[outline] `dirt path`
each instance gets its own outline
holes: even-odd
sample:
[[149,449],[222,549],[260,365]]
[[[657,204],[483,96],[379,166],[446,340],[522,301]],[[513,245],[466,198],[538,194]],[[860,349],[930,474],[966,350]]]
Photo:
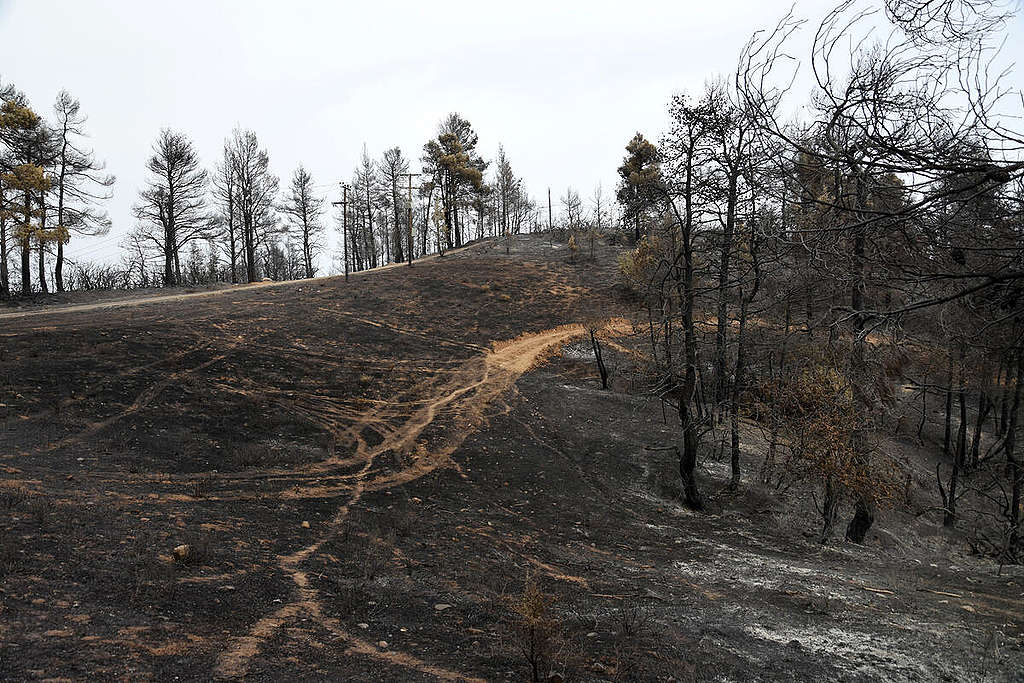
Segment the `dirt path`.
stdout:
[[[9,313],[0,313],[0,321],[35,317],[136,307],[145,305],[167,303],[232,295],[248,291],[291,286],[316,285],[345,279],[345,275],[330,275],[306,279],[250,283],[214,290],[118,299],[88,304],[75,304],[55,306],[44,306],[34,310]],[[401,262],[350,273],[348,277],[361,277],[403,267],[408,267],[408,263]],[[458,254],[479,246],[490,240],[485,240],[444,252],[445,256]],[[439,254],[431,254],[415,260],[414,265],[439,259]]]
[[[294,599],[258,621],[244,636],[237,637],[217,661],[214,672],[218,678],[240,678],[246,675],[250,662],[277,630],[298,619],[305,619],[351,642],[354,651],[446,680],[481,680],[426,664],[415,657],[380,648],[352,637],[324,614],[321,597],[302,567],[328,541],[341,531],[352,508],[366,491],[377,491],[408,483],[444,466],[459,468],[449,457],[469,435],[486,421],[485,412],[496,405],[522,375],[572,339],[582,336],[586,330],[582,325],[567,325],[497,343],[481,357],[473,357],[443,382],[429,389],[429,394],[405,420],[397,425],[392,424],[395,409],[387,405],[368,412],[346,430],[356,439],[356,457],[363,465],[351,480],[331,486],[298,487],[289,494],[296,498],[338,496],[344,500],[322,534],[312,543],[293,553],[278,557],[278,568],[294,582]],[[426,451],[419,438],[441,413],[455,414],[457,422],[442,446]],[[390,472],[376,465],[384,454],[398,454],[404,464],[398,471]],[[606,333],[625,333],[632,329],[628,321],[614,320],[605,327]],[[371,447],[365,437],[367,430],[380,435],[383,441]]]

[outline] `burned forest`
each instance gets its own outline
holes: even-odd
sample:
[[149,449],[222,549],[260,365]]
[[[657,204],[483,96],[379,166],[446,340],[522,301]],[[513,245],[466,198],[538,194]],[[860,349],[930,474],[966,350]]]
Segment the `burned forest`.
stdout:
[[[516,16],[468,3],[341,10],[324,2],[292,7],[188,2],[163,16],[139,4],[0,2],[0,596],[0,680],[503,681],[1024,681],[1024,123],[1024,91],[1014,65],[1024,13],[1014,0],[832,0],[819,6],[729,1],[721,8],[525,5]],[[30,55],[25,42],[47,29],[49,49]],[[96,29],[91,54],[66,37]]]

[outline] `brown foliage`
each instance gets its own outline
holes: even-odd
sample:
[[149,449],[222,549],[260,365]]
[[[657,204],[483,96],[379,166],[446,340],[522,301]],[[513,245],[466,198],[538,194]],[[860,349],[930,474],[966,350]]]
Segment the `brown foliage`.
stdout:
[[765,380],[748,391],[746,404],[755,419],[780,425],[780,432],[789,455],[780,463],[777,482],[781,486],[808,480],[830,482],[831,490],[841,499],[854,500],[861,496],[868,496],[883,505],[896,499],[899,487],[895,464],[881,453],[874,451],[868,465],[858,462],[854,446],[854,434],[868,427],[860,422],[854,401],[853,388],[848,378],[821,352],[809,347],[796,350],[792,371],[772,381]]
[[552,615],[550,609],[554,599],[542,590],[533,574],[527,576],[522,593],[510,600],[511,618],[511,627],[516,639],[518,647],[530,669],[530,681],[539,681],[547,675],[552,663],[552,655],[559,632],[559,623]]

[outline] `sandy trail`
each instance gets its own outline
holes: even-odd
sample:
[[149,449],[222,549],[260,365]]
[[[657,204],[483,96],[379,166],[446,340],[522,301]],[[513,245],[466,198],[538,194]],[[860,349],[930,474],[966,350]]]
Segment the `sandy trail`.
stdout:
[[[459,468],[449,457],[469,435],[486,421],[486,413],[497,406],[519,377],[573,339],[584,335],[586,331],[582,325],[567,325],[497,343],[481,357],[472,358],[436,385],[428,388],[428,395],[410,415],[404,407],[405,420],[395,425],[395,409],[385,405],[364,414],[344,431],[357,442],[355,458],[363,463],[357,474],[345,483],[298,487],[287,494],[296,497],[337,497],[343,500],[324,532],[312,543],[289,555],[278,557],[278,568],[291,578],[295,586],[292,600],[258,621],[245,635],[234,639],[218,659],[213,673],[220,678],[239,678],[245,676],[252,660],[276,631],[292,621],[303,619],[343,637],[351,643],[350,651],[371,656],[445,680],[478,680],[430,665],[406,654],[383,650],[350,636],[332,619],[324,615],[321,597],[301,566],[342,530],[350,511],[367,491],[383,490],[415,480],[441,467]],[[452,414],[456,421],[442,445],[434,447],[428,452],[420,441],[424,431],[442,414]],[[396,470],[377,466],[382,455],[398,454],[403,464]],[[606,325],[605,333],[624,333],[633,329],[627,321],[615,320]],[[383,439],[371,447],[364,437],[368,429]]]

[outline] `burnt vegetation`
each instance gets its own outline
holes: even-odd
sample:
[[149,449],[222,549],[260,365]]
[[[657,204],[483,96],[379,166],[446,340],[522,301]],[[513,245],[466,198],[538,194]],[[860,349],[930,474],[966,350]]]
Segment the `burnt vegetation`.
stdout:
[[[733,73],[671,98],[664,133],[628,139],[614,190],[533,199],[502,146],[487,160],[471,122],[453,112],[422,147],[419,174],[398,146],[374,159],[366,148],[348,181],[327,190],[300,164],[282,185],[257,134],[238,127],[208,168],[188,135],[167,129],[156,136],[119,265],[65,258],[69,240],[104,235],[111,225],[101,208],[115,180],[83,145],[85,118],[66,92],[45,118],[10,84],[0,90],[0,320],[0,677],[419,680],[1014,680],[1024,659],[1024,468],[1019,441],[1024,363],[1024,134],[1017,130],[1020,95],[989,74],[1014,12],[995,0],[845,0],[812,25],[792,13],[750,38]],[[812,35],[808,54],[793,54],[802,32]]]

